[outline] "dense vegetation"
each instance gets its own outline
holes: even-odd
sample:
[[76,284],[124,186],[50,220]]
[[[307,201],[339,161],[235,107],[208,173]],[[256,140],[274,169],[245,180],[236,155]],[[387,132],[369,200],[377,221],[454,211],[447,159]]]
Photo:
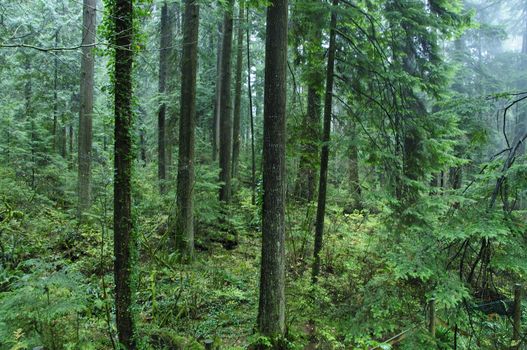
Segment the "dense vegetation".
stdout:
[[527,282],[527,158],[527,0],[102,0],[0,0],[0,349],[466,349],[521,349],[527,336],[521,311],[522,285]]

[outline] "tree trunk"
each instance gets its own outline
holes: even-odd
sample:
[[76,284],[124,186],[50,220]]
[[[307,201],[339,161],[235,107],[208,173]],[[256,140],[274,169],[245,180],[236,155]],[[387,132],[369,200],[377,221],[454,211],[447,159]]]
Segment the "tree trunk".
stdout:
[[314,259],[312,273],[312,281],[316,284],[320,271],[320,253],[322,249],[326,200],[327,179],[329,155],[329,147],[331,128],[334,70],[336,47],[336,28],[337,20],[336,7],[338,4],[338,0],[333,0],[333,7],[331,15],[330,30],[330,36],[328,54],[328,62],[327,66],[326,85],[324,108],[323,137],[323,143],[321,153],[320,167],[319,186],[315,232],[314,255]]
[[[316,186],[318,165],[320,132],[321,103],[324,80],[323,66],[322,62],[325,54],[322,44],[322,33],[321,12],[312,10],[305,17],[303,22],[310,22],[305,25],[300,22],[301,29],[311,38],[310,43],[301,43],[301,45],[308,45],[306,51],[307,64],[305,78],[307,85],[307,111],[302,122],[302,135],[299,140],[301,149],[299,162],[298,175],[295,184],[295,195],[299,200],[310,202],[316,199]],[[320,6],[320,0],[309,0],[309,6],[313,7]]]
[[199,19],[199,5],[198,0],[185,0],[185,11],[183,27],[183,50],[181,70],[181,106],[179,136],[179,153],[177,187],[177,209],[175,231],[175,239],[176,247],[181,256],[187,260],[192,258],[194,249],[193,204],[194,174],[194,156],[196,105],[196,85],[197,67]]
[[[520,71],[524,71],[527,67],[527,1],[524,1],[524,25],[525,25],[523,34],[522,39],[522,51],[521,64]],[[515,139],[518,140],[524,135],[527,130],[527,112],[524,105],[523,109],[519,116],[517,120],[516,126]],[[521,143],[521,144],[517,152],[519,156],[523,156],[526,151],[525,143]],[[519,91],[523,91],[527,88],[525,79],[523,79],[522,84]],[[523,197],[520,201],[523,202]]]
[[138,119],[139,137],[139,159],[141,166],[145,167],[147,162],[147,153],[146,146],[147,140],[146,142],[145,119],[147,118],[147,114],[145,110],[141,107],[139,107]]
[[236,66],[235,89],[234,109],[233,126],[233,137],[232,160],[232,177],[238,177],[238,166],[240,150],[240,135],[241,113],[241,100],[243,60],[243,30],[244,8],[242,3],[240,1],[239,8],[239,15],[237,33],[237,53]]
[[264,195],[263,199],[262,242],[259,307],[258,314],[258,329],[261,334],[275,340],[283,336],[285,329],[285,238],[286,162],[285,158],[286,138],[286,86],[288,6],[288,0],[273,0],[267,10],[265,63],[264,107],[263,179]]
[[231,89],[231,64],[233,21],[232,15],[234,0],[228,0],[224,15],[221,64],[221,68],[220,111],[220,136],[219,159],[220,173],[219,180],[221,183],[220,187],[219,200],[229,204],[231,197],[231,166],[232,144],[232,112]]
[[[57,54],[54,57],[54,78],[53,82],[54,88],[54,94],[53,99],[54,97],[53,110],[53,128],[52,132],[53,140],[52,148],[53,152],[57,152],[59,142],[58,123],[58,63],[59,59]],[[55,32],[54,37],[55,47],[58,47],[58,42],[59,28]]]
[[66,123],[63,116],[62,120],[62,124],[60,138],[60,155],[61,155],[63,159],[67,159],[67,128]]
[[73,124],[71,121],[69,124],[68,130],[69,128],[69,148],[68,167],[69,169],[73,169],[74,165],[73,155],[74,149],[74,131]]
[[166,108],[166,92],[170,53],[171,51],[172,26],[170,22],[170,17],[168,13],[168,6],[165,0],[164,2],[161,11],[160,33],[159,70],[159,96],[161,100],[158,112],[158,177],[160,193],[163,194],[166,189],[166,176],[167,172],[166,167],[167,159],[165,151],[166,151],[166,133],[165,123],[167,106]]
[[119,342],[126,350],[135,350],[137,346],[136,332],[133,311],[134,280],[132,271],[134,266],[136,251],[136,241],[132,225],[131,194],[132,148],[132,73],[133,51],[132,41],[133,33],[133,0],[116,0],[113,11],[113,17],[115,21],[115,69],[114,73],[115,85],[114,89],[115,97],[115,103],[114,188],[114,254],[115,298],[116,320]]
[[251,200],[253,205],[257,204],[256,203],[256,170],[255,147],[254,118],[253,113],[252,85],[251,82],[251,71],[250,48],[249,11],[247,8],[246,22],[247,28],[246,27],[247,53],[247,81],[248,87],[249,109],[250,123],[251,145],[251,158],[252,168],[251,181],[252,193]]
[[[174,150],[178,141],[178,134],[177,130],[178,124],[178,111],[175,104],[167,104],[167,113],[169,117],[166,123],[165,136],[166,148],[165,146],[166,162],[166,176],[167,180],[172,181],[177,171],[171,171],[174,165],[173,156]],[[168,71],[167,91],[166,96],[173,96],[175,90],[179,87],[180,63],[180,59],[179,50],[171,49],[169,58]],[[172,13],[169,7],[169,20],[172,25],[170,37],[171,37],[170,45],[174,46],[174,37],[179,37],[180,27],[180,13],[181,11],[179,3],[175,2],[172,6]]]
[[217,48],[216,73],[216,84],[214,112],[212,123],[212,159],[215,163],[218,157],[219,148],[220,130],[220,116],[221,98],[221,94],[222,60],[222,45],[221,41],[223,29],[221,24],[218,25]]
[[[82,47],[81,71],[80,102],[78,138],[78,200],[77,217],[81,219],[84,212],[89,209],[91,202],[91,169],[92,147],[92,125],[93,109],[94,87],[94,47]],[[96,0],[84,0],[83,5],[83,18],[82,45],[91,45],[95,43],[96,25]]]
[[348,127],[349,133],[349,138],[350,145],[348,150],[349,162],[349,174],[350,188],[352,201],[351,206],[352,204],[353,209],[361,209],[361,197],[362,191],[360,183],[359,173],[358,152],[358,143],[356,127],[355,123],[352,119]]

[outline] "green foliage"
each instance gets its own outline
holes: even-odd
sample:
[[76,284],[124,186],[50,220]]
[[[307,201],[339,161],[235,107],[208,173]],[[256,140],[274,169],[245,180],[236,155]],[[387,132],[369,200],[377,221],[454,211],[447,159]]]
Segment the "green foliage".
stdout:
[[[328,31],[329,2],[291,1],[288,103],[286,268],[287,338],[271,340],[254,331],[258,302],[262,200],[261,160],[265,30],[263,14],[270,1],[250,0],[243,2],[249,7],[250,53],[256,152],[256,205],[251,204],[251,158],[247,95],[243,97],[241,162],[232,205],[226,208],[219,203],[218,165],[212,160],[212,128],[215,92],[217,32],[224,6],[201,1],[194,198],[196,262],[182,266],[171,247],[170,215],[176,212],[174,187],[177,170],[177,142],[180,27],[175,28],[171,93],[161,99],[167,103],[172,154],[166,194],[159,195],[156,168],[158,91],[157,86],[159,1],[135,0],[134,5],[134,112],[144,143],[134,138],[135,155],[143,151],[147,160],[135,162],[133,174],[133,214],[139,242],[136,305],[140,341],[144,349],[202,349],[204,340],[214,340],[213,348],[239,349],[258,345],[270,347],[275,342],[288,349],[433,349],[452,349],[455,324],[458,328],[458,349],[493,349],[510,347],[510,325],[506,318],[489,318],[476,312],[473,307],[491,293],[510,298],[509,284],[526,281],[525,207],[527,180],[525,153],[521,149],[507,167],[507,160],[527,111],[523,103],[513,102],[526,95],[524,54],[511,52],[503,45],[508,29],[489,22],[507,22],[500,17],[490,20],[497,5],[470,10],[459,1],[342,1],[338,6],[338,46],[327,203],[320,278],[317,284],[310,282],[316,203],[299,203],[292,192],[301,159],[318,170],[319,124],[305,119],[308,89],[323,95]],[[77,51],[40,52],[22,48],[2,48],[0,58],[0,349],[31,349],[37,346],[53,349],[111,349],[116,333],[113,310],[112,177],[113,104],[111,79],[104,67],[113,64],[113,0],[106,0],[98,34],[107,45],[97,48],[93,165],[93,205],[81,226],[75,219],[76,187],[76,116],[78,112],[79,59]],[[0,35],[11,43],[43,47],[79,45],[81,1],[52,2],[36,0],[0,5],[1,18]],[[434,297],[439,324],[435,340],[426,332],[426,304]],[[353,160],[359,170],[360,206],[349,206],[356,194],[349,177]],[[398,345],[385,341],[406,330],[410,330]],[[181,10],[181,2],[169,2],[172,15]],[[352,159],[351,149],[356,147],[357,159]],[[503,107],[514,104],[504,115]]]
[[24,341],[34,346],[41,344],[51,348],[68,348],[75,344],[80,345],[84,341],[80,338],[79,321],[87,311],[87,295],[83,293],[82,282],[82,276],[76,272],[66,268],[56,271],[56,265],[36,260],[28,260],[19,269],[32,271],[20,276],[11,286],[12,291],[2,293],[0,300],[0,308],[1,322],[5,325],[0,332],[0,338],[8,340],[13,333],[24,334]]

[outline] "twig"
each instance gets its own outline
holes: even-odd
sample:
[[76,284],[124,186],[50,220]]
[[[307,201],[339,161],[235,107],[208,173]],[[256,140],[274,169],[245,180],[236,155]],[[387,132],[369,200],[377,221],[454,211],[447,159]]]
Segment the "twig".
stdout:
[[42,52],[65,51],[70,51],[77,50],[81,48],[90,47],[94,47],[98,45],[98,43],[93,43],[91,44],[82,44],[77,46],[69,47],[42,47],[26,44],[0,44],[0,48],[27,48],[37,50]]

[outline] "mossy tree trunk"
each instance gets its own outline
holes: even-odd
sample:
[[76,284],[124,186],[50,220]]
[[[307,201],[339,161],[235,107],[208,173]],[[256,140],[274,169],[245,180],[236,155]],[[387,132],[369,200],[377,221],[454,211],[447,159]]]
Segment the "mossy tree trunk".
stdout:
[[263,191],[262,244],[258,320],[258,329],[261,334],[275,340],[281,338],[285,331],[285,210],[286,190],[285,186],[286,174],[285,164],[286,132],[286,88],[288,5],[288,0],[273,0],[267,10],[265,63],[264,104],[263,178]]
[[133,273],[136,250],[136,240],[133,231],[131,197],[131,178],[133,154],[132,149],[132,73],[133,51],[132,41],[133,35],[133,0],[116,0],[113,11],[115,30],[115,61],[114,80],[115,106],[114,183],[114,250],[115,300],[116,320],[119,343],[127,350],[135,350],[137,346],[136,332],[133,311],[134,280]]
[[177,207],[175,231],[175,237],[176,247],[182,258],[188,260],[192,258],[194,249],[193,207],[194,169],[194,160],[196,113],[196,82],[197,70],[199,19],[199,5],[197,0],[186,0],[183,27],[183,47],[181,73],[181,92],[179,140],[179,154],[177,184]]

